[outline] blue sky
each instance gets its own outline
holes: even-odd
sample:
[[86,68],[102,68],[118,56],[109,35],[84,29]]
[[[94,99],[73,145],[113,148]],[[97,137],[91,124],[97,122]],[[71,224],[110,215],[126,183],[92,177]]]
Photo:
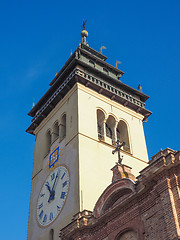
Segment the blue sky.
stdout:
[[116,59],[123,63],[118,67],[125,72],[121,80],[132,87],[137,88],[138,84],[142,84],[143,92],[150,96],[145,107],[153,112],[144,126],[149,156],[153,155],[161,149],[169,147],[175,150],[179,149],[179,138],[180,134],[179,121],[180,117],[179,104],[180,73],[179,69],[180,59],[180,13],[180,0],[169,1],[165,0],[137,1],[128,0],[108,1],[50,1],[11,1],[0,1],[0,73],[1,89],[0,100],[1,104],[0,135],[1,146],[0,150],[1,158],[0,176],[1,186],[0,211],[1,215],[0,222],[2,239],[15,239],[22,240],[26,239],[33,158],[34,139],[32,135],[25,133],[26,128],[30,125],[30,119],[27,115],[32,106],[33,101],[37,102],[42,95],[49,89],[48,85],[69,57],[71,51],[75,50],[81,40],[80,34],[83,19],[87,19],[87,29],[89,33],[88,41],[90,46],[99,51],[102,44],[108,48],[102,52],[108,57],[107,62],[115,66]]

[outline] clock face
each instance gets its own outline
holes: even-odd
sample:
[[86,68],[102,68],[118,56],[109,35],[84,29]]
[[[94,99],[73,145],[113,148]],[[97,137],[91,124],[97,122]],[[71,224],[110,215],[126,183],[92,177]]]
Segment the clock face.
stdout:
[[53,222],[57,217],[60,213],[64,205],[68,193],[70,180],[69,173],[65,166],[60,166],[56,168],[55,168],[47,178],[44,184],[43,185],[38,198],[37,207],[37,219],[40,225],[42,226],[46,226]]

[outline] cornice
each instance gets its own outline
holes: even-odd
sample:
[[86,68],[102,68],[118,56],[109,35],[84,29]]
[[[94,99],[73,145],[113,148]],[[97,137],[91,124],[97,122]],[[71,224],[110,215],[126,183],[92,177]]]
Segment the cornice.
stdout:
[[[129,104],[132,104],[128,107],[136,106],[136,111],[141,112],[147,115],[147,118],[151,113],[151,112],[147,110],[143,112],[142,109],[146,110],[145,109],[145,103],[128,93],[124,91],[118,87],[116,87],[113,85],[102,79],[97,77],[92,74],[81,70],[77,68],[76,75],[86,80],[85,84],[86,84],[87,87],[91,87],[88,85],[91,83],[97,87],[98,87],[98,93],[100,90],[101,94],[103,94],[103,90],[109,93],[111,93],[109,96],[109,98],[119,102],[118,100],[120,100],[121,103],[126,106]],[[105,92],[104,94],[106,95]],[[116,98],[117,96],[117,100]]]
[[[32,124],[30,126],[26,131],[34,135],[34,131],[39,124],[43,121],[52,110],[55,106],[66,94],[73,85],[76,83],[74,82],[79,82],[94,90],[99,92],[101,89],[101,93],[112,100],[116,101],[121,104],[134,110],[141,114],[146,118],[152,113],[145,109],[145,103],[141,101],[129,94],[122,90],[99,78],[98,78],[91,74],[81,70],[77,68],[76,67],[48,99],[36,113],[32,120]],[[71,81],[71,87],[70,86],[69,85]]]
[[[84,92],[89,94],[89,95],[94,97],[106,103],[108,103],[113,106],[113,107],[122,111],[132,116],[133,117],[138,119],[142,121],[144,117],[143,115],[129,108],[128,108],[125,106],[111,99],[100,93],[98,93],[91,89],[86,87],[86,86],[79,83],[77,83],[78,87],[78,89]],[[122,121],[126,121],[124,119],[120,118],[118,118],[117,121],[124,120]],[[113,113],[109,113],[107,114],[111,114]],[[98,110],[98,107],[97,108]]]

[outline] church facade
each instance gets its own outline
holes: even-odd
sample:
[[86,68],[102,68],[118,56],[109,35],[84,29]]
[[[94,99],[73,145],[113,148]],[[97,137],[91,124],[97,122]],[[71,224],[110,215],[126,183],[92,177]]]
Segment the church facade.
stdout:
[[[50,88],[28,114],[32,117],[32,122],[26,131],[36,136],[35,145],[29,216],[27,240],[88,239],[170,239],[174,240],[180,237],[179,223],[180,219],[179,210],[180,193],[179,186],[180,176],[179,161],[179,153],[169,149],[160,152],[152,158],[149,164],[143,127],[143,123],[152,113],[145,108],[145,102],[149,97],[143,93],[123,83],[121,79],[124,72],[106,62],[107,57],[88,46],[86,39],[88,34],[85,29],[81,32],[82,42],[50,83]],[[117,160],[116,151],[118,152],[118,163],[114,164]],[[121,154],[123,154],[123,165],[122,160]]]
[[130,179],[133,177],[130,175],[126,178],[121,177],[123,172],[130,173],[129,168],[126,166],[124,171],[121,166],[115,166],[116,170],[113,171],[113,177],[115,177],[115,181],[107,187],[98,200],[92,213],[86,210],[76,215],[71,223],[61,230],[60,235],[63,240],[77,239],[86,240],[100,239],[105,240],[109,239],[120,240],[157,240],[161,239],[166,240],[175,240],[180,239],[180,224],[180,190],[179,186],[180,168],[180,151],[177,152],[167,148],[163,152],[162,150],[152,157],[149,166],[143,169],[138,177],[136,183]]

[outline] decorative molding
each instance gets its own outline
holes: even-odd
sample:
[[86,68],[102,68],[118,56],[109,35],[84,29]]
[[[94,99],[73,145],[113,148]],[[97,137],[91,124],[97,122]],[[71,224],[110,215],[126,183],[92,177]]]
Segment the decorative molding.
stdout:
[[98,86],[102,89],[101,91],[101,93],[103,89],[107,90],[113,94],[114,96],[116,95],[122,98],[128,102],[130,102],[138,107],[145,108],[145,103],[140,100],[137,99],[131,95],[119,89],[108,83],[104,80],[98,78],[94,76],[93,75],[83,71],[79,69],[77,69],[76,72],[77,75],[84,78],[89,81]]

